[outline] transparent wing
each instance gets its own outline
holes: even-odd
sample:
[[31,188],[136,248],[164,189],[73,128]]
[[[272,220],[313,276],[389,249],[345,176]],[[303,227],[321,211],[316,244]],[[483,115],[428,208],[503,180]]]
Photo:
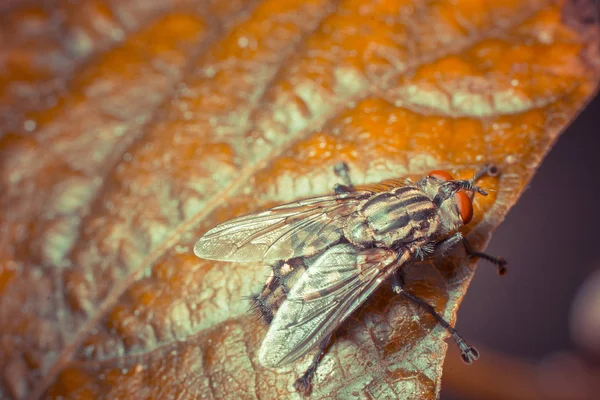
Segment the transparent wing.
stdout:
[[356,308],[360,306],[379,285],[395,270],[409,259],[410,253],[399,254],[389,249],[377,248],[359,250],[348,244],[340,244],[329,249],[312,264],[293,287],[277,312],[259,351],[259,361],[264,366],[273,368],[288,364],[303,356],[337,328]]
[[388,179],[377,183],[371,184],[361,185],[356,188],[358,190],[362,190],[367,191],[371,193],[379,193],[391,190],[398,187],[405,186],[408,184],[415,185],[410,180],[406,179],[392,178],[394,179]]
[[195,244],[194,252],[200,258],[224,261],[269,261],[286,259],[313,254],[340,239],[342,235],[342,229],[346,218],[355,211],[360,202],[372,195],[370,191],[357,191],[352,193],[331,195],[293,202],[266,210],[232,219],[214,227],[204,234]]

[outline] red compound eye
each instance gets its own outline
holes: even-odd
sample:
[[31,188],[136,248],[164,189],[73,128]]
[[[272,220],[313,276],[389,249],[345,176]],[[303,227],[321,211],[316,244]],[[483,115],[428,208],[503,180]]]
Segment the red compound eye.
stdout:
[[429,173],[428,176],[444,181],[452,180],[454,179],[451,174],[446,171],[440,170],[434,170]]
[[471,220],[473,216],[473,207],[472,202],[470,198],[465,191],[462,190],[456,193],[455,197],[460,215],[462,219],[464,225],[468,224]]
[[[473,216],[473,207],[471,199],[464,190],[462,190],[456,193],[455,198],[458,208],[458,210],[464,225],[468,224],[471,220]],[[428,176],[433,177],[439,180],[446,181],[454,179],[451,174],[446,171],[440,170],[434,170],[429,173]]]

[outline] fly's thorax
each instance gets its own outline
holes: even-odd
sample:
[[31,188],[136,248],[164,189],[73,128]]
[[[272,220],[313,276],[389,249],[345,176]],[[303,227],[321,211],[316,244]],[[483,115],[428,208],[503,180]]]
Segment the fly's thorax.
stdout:
[[344,237],[351,243],[358,246],[367,246],[376,242],[375,233],[369,225],[367,220],[361,212],[359,211],[353,214],[345,225],[343,231]]
[[412,242],[430,236],[437,231],[439,224],[438,209],[425,192],[415,185],[406,185],[388,191],[375,194],[364,202],[356,214],[355,218],[351,219],[344,230],[345,237],[352,243],[359,245],[376,244],[380,246],[390,247]]

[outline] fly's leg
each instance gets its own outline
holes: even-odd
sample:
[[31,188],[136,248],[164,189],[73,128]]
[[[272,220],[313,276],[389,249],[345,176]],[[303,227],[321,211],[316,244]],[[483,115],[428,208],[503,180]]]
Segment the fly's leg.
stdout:
[[464,238],[460,232],[456,232],[456,233],[449,237],[435,244],[435,248],[431,256],[442,256],[450,250]]
[[404,295],[407,298],[421,307],[435,318],[438,322],[441,325],[446,329],[458,346],[461,352],[461,357],[465,363],[470,364],[479,358],[479,353],[475,347],[469,345],[462,337],[442,316],[438,314],[432,306],[420,298],[408,292],[403,289],[404,279],[399,273],[392,275],[392,288],[395,293]]
[[452,337],[460,349],[462,358],[465,363],[470,364],[479,358],[479,351],[474,347],[469,345],[462,337],[443,317],[439,315],[431,305],[418,297],[413,295],[406,291],[402,290],[401,293],[406,297],[423,308],[435,318],[441,326],[442,325]]
[[472,247],[466,238],[459,232],[458,232],[453,235],[436,244],[436,246],[431,256],[441,256],[443,255],[461,241],[462,241],[469,257],[474,258],[481,258],[486,260],[497,266],[498,274],[501,276],[507,272],[506,264],[508,262],[501,257],[495,257],[481,252],[477,252],[472,249]]
[[463,237],[462,240],[466,251],[470,258],[481,258],[486,260],[497,266],[498,274],[501,276],[506,274],[507,270],[506,266],[507,262],[504,258],[492,256],[485,253],[481,252],[474,251],[471,245],[466,238]]
[[336,184],[334,187],[334,192],[337,194],[349,193],[354,191],[354,187],[349,176],[349,169],[348,165],[344,162],[340,162],[334,165],[334,171],[336,175],[342,179],[343,184]]
[[248,297],[251,303],[250,308],[250,312],[257,312],[259,316],[266,324],[266,325],[270,325],[274,317],[273,311],[266,300],[265,296],[263,295],[264,289],[263,292]]
[[274,317],[274,311],[273,307],[277,302],[277,298],[274,297],[275,293],[274,292],[278,284],[278,272],[284,262],[281,262],[270,265],[271,271],[264,285],[262,290],[258,293],[248,297],[251,303],[250,310],[257,313],[267,325],[270,325]]
[[305,396],[309,396],[312,390],[312,380],[313,378],[319,363],[324,353],[331,338],[331,334],[324,338],[319,345],[318,353],[316,353],[310,366],[300,378],[298,378],[294,384],[294,388],[299,392]]

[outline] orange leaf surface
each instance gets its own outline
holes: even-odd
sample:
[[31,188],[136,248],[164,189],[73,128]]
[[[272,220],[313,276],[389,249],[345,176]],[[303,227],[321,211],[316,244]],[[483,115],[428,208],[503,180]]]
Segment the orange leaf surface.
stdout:
[[[255,358],[266,328],[255,322],[243,297],[259,290],[267,272],[263,265],[219,263],[197,259],[191,251],[195,240],[209,228],[229,218],[291,200],[328,193],[337,181],[332,166],[341,160],[349,163],[354,183],[373,183],[390,177],[419,176],[432,169],[446,169],[463,178],[486,161],[499,165],[502,175],[481,181],[492,195],[477,199],[468,237],[481,249],[517,198],[558,135],[597,90],[600,73],[599,27],[580,2],[461,0],[457,1],[271,0],[174,0],[56,1],[7,7],[0,18],[0,281],[0,398],[25,399],[62,396],[69,398],[285,398],[293,392],[292,383],[309,363],[308,358],[275,371],[261,367]],[[428,314],[394,295],[385,284],[361,310],[344,323],[317,371],[312,398],[437,398],[448,335]],[[453,322],[475,268],[459,250],[447,259],[409,267],[408,287]]]

